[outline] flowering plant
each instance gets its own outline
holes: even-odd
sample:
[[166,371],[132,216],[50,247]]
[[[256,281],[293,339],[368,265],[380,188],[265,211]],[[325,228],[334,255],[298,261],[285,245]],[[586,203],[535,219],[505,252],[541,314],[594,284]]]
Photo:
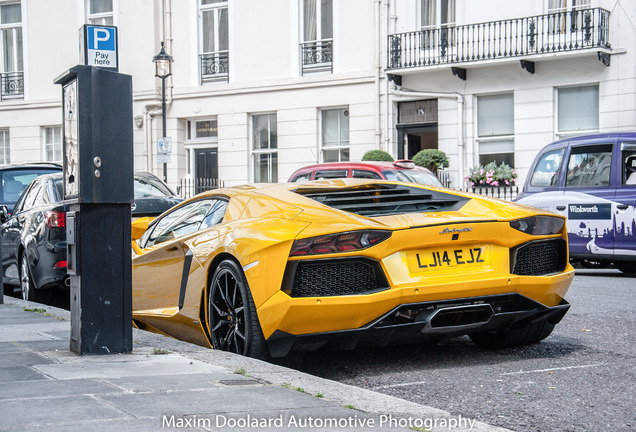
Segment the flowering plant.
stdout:
[[473,167],[469,170],[469,174],[465,179],[472,187],[479,186],[511,186],[516,184],[517,180],[517,173],[508,165],[504,163],[497,165],[496,162],[490,162],[484,166],[480,165]]

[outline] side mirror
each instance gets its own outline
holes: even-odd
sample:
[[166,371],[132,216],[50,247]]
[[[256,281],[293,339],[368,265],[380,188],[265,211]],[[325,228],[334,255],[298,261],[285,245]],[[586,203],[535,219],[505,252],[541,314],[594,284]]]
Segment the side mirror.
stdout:
[[0,207],[0,223],[2,223],[6,222],[9,218],[10,217],[7,206],[3,205],[1,206]]
[[132,223],[131,228],[131,234],[132,240],[136,240],[140,239],[147,229],[150,223],[154,218],[148,217],[144,217],[137,219]]

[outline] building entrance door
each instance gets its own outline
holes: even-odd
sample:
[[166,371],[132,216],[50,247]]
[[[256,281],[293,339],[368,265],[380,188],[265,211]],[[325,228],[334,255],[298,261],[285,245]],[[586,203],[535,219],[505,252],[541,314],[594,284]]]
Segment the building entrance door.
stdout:
[[195,149],[195,193],[197,194],[212,188],[218,187],[218,148],[202,148],[200,149]]
[[398,122],[397,126],[398,138],[398,142],[397,151],[399,159],[411,159],[420,151],[426,149],[438,149],[438,108],[437,99],[426,100],[398,103]]

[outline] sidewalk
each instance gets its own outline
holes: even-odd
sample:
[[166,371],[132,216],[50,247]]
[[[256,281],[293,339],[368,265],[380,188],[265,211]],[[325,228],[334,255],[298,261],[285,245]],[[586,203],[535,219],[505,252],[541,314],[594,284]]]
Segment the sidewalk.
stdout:
[[459,431],[500,431],[504,430],[450,414],[446,412],[367,390],[316,377],[277,365],[201,347],[137,329],[133,330],[134,353],[102,356],[79,356],[69,351],[70,312],[49,306],[6,297],[0,307],[0,431],[155,431],[159,430],[256,431],[361,431],[408,430]]

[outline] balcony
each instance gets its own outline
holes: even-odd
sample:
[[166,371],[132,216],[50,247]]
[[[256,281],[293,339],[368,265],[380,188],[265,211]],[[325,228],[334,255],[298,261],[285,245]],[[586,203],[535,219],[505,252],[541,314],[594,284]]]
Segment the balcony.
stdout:
[[219,51],[221,52],[216,52],[201,54],[200,57],[201,84],[217,82],[228,82],[229,78],[229,51]]
[[390,35],[388,41],[388,70],[392,71],[443,65],[457,65],[509,58],[518,58],[531,61],[533,57],[545,54],[579,51],[597,51],[600,61],[609,66],[609,11],[599,8],[591,8],[564,12],[558,12],[535,16],[433,29]]
[[24,75],[22,71],[18,72],[12,72],[0,73],[0,101],[15,99],[24,99]]
[[301,73],[304,75],[308,73],[319,72],[333,72],[333,39],[326,39],[326,40],[306,42],[300,44]]

